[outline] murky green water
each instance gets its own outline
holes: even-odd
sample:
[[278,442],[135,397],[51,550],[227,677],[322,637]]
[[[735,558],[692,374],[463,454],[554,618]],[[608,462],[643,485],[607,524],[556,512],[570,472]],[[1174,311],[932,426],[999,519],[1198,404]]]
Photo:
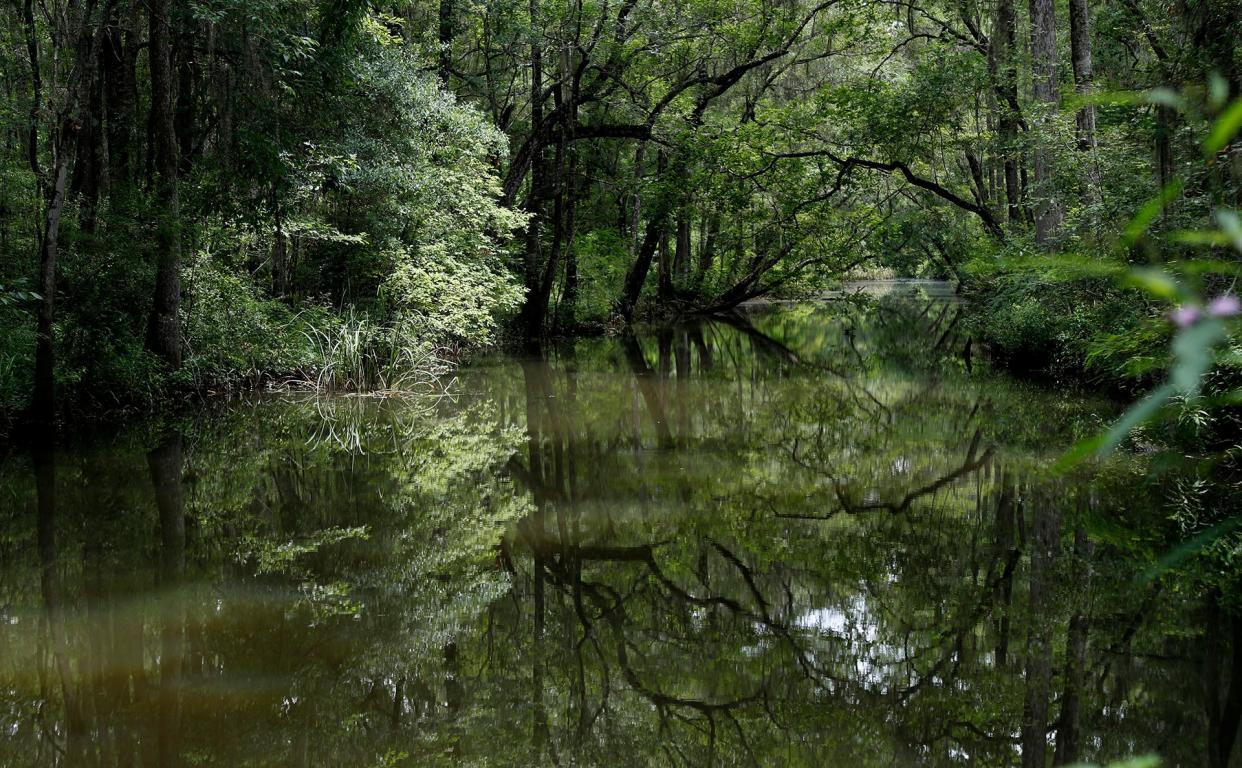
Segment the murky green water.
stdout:
[[86,439],[50,458],[14,453],[0,466],[0,766],[757,765],[1019,765],[1047,743],[1047,758],[1104,760],[1155,751],[1171,765],[1204,765],[1217,687],[1199,606],[1138,579],[1153,557],[1151,492],[1137,463],[1121,462],[1096,477],[1048,479],[1040,469],[1109,408],[967,369],[955,305],[921,295],[883,296],[871,303],[759,308],[744,317],[486,360],[464,371],[438,400],[272,397],[206,407],[180,420]]

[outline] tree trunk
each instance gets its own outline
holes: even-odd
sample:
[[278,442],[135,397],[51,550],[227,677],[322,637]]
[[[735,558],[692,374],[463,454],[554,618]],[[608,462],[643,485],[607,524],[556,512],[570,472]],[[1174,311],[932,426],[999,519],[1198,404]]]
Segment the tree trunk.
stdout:
[[[1175,172],[1172,139],[1176,126],[1176,112],[1171,106],[1158,105],[1156,111],[1155,150],[1158,182],[1161,191],[1173,181]],[[1168,204],[1163,207],[1164,216],[1168,216]]]
[[440,0],[438,18],[438,60],[437,73],[441,85],[447,87],[452,67],[452,43],[454,35],[454,0]]
[[631,252],[636,258],[641,247],[642,241],[641,227],[642,203],[641,186],[645,161],[646,141],[640,141],[635,149],[634,160],[634,190],[632,196],[632,205],[630,211],[630,222],[629,229],[631,240]]
[[147,349],[157,357],[168,370],[176,370],[181,366],[180,307],[181,234],[178,185],[179,156],[174,124],[174,107],[172,97],[171,47],[172,29],[169,0],[150,0],[150,33],[151,122],[155,197],[159,210],[159,219],[156,230],[156,274],[154,298],[147,331]]
[[715,259],[715,252],[720,226],[719,214],[713,212],[706,221],[706,231],[699,244],[697,271],[695,282],[695,292],[701,291],[703,283],[708,273],[712,269]]
[[272,287],[274,295],[278,297],[283,297],[287,295],[290,289],[291,279],[291,268],[288,244],[288,237],[284,230],[284,217],[278,191],[273,190],[273,208],[274,224],[272,258]]
[[[577,324],[576,308],[579,292],[579,279],[576,246],[576,222],[577,200],[586,190],[575,190],[567,196],[565,216],[565,240],[562,260],[564,264],[564,280],[562,294],[556,317],[556,331],[559,333],[573,330]],[[568,178],[571,182],[577,177],[577,153],[571,150]]]
[[185,570],[185,519],[182,483],[183,465],[182,435],[174,432],[148,454],[148,464],[158,511],[160,539],[160,587],[165,593],[160,633],[159,679],[159,709],[157,743],[160,766],[180,765],[181,714],[180,690],[185,652],[185,615],[177,591]]
[[677,289],[684,289],[690,277],[691,261],[691,222],[688,199],[678,208],[677,219],[677,232],[673,265]]
[[1038,504],[1032,525],[1029,593],[1029,631],[1026,653],[1025,689],[1021,735],[1023,768],[1044,768],[1046,761],[1048,715],[1052,669],[1052,647],[1048,609],[1056,552],[1059,540],[1059,517],[1051,504]]
[[181,173],[188,172],[192,164],[197,144],[195,134],[198,125],[197,108],[195,97],[199,73],[195,58],[194,39],[191,33],[187,32],[177,35],[175,49],[170,60],[170,66],[175,62],[178,80],[174,110],[174,129],[178,151],[178,168]]
[[1057,43],[1054,0],[1030,0],[1032,68],[1032,93],[1040,108],[1035,117],[1039,125],[1034,132],[1034,178],[1036,198],[1035,203],[1035,240],[1039,244],[1048,248],[1058,236],[1062,217],[1062,213],[1054,183],[1052,141],[1049,129],[1059,103],[1059,91],[1057,71]]
[[106,156],[102,123],[103,101],[103,87],[99,57],[92,56],[90,62],[90,72],[83,74],[87,92],[85,108],[81,110],[80,127],[75,138],[76,154],[69,189],[79,199],[78,218],[80,229],[88,236],[94,233],[97,225],[98,201],[106,174]]
[[1011,226],[1023,223],[1022,190],[1019,177],[1018,132],[1018,122],[1015,106],[1017,102],[1016,37],[1016,22],[1013,0],[999,0],[997,7],[997,27],[990,53],[995,60],[998,82],[997,100],[999,109],[998,123],[1003,163],[1003,173],[1007,204],[1008,221]]
[[59,230],[66,195],[69,147],[61,145],[54,172],[54,177],[45,215],[45,223],[40,238],[40,259],[39,282],[41,298],[38,310],[34,391],[32,411],[36,423],[49,424],[55,417],[55,359],[54,336],[56,274],[58,258]]
[[[1088,97],[1092,91],[1093,73],[1089,8],[1088,0],[1070,0],[1069,5],[1070,18],[1072,66],[1076,93],[1081,97]],[[1096,152],[1097,147],[1096,130],[1096,110],[1094,104],[1086,103],[1076,113],[1077,142],[1079,150],[1087,154],[1086,203],[1091,209],[1101,204],[1101,173]],[[1092,212],[1088,219],[1093,222],[1099,217]]]
[[102,75],[104,88],[104,106],[109,162],[109,181],[112,186],[125,186],[136,180],[133,169],[137,100],[136,70],[138,47],[133,39],[137,13],[136,5],[130,3],[119,18],[106,25],[103,31]]
[[666,227],[661,233],[658,249],[658,278],[657,297],[661,306],[666,306],[671,300],[673,294],[672,277],[671,252],[668,231]]
[[529,0],[530,28],[530,86],[532,147],[531,184],[526,207],[529,218],[525,247],[524,264],[524,281],[527,292],[522,317],[528,337],[538,337],[542,331],[543,313],[537,305],[541,290],[541,235],[545,186],[544,148],[540,136],[543,130],[543,89],[541,41],[539,31],[538,0]]
[[67,192],[69,165],[73,151],[76,128],[71,117],[74,110],[76,89],[73,83],[69,84],[64,113],[52,140],[53,150],[51,177],[44,176],[39,157],[40,132],[39,128],[43,103],[43,89],[38,33],[35,24],[33,0],[25,0],[23,12],[28,59],[31,71],[32,100],[27,139],[28,162],[32,172],[41,185],[44,205],[42,226],[39,233],[39,289],[41,296],[37,317],[35,372],[31,406],[32,420],[37,424],[50,425],[55,419],[54,373],[55,369],[54,327],[55,313],[56,273],[59,254],[59,230]]
[[660,215],[649,219],[643,238],[642,243],[627,275],[622,295],[616,307],[618,313],[627,321],[631,320],[658,246],[664,234],[664,217]]
[[1091,558],[1093,546],[1080,519],[1074,533],[1074,556],[1071,579],[1073,591],[1074,610],[1068,625],[1061,706],[1058,724],[1054,765],[1059,766],[1079,763],[1082,743],[1081,725],[1082,693],[1086,673],[1092,569]]
[[[658,299],[661,305],[666,305],[671,299],[673,293],[672,284],[672,266],[670,256],[669,231],[665,226],[661,231],[658,252],[658,284],[657,291]],[[658,154],[657,171],[657,178],[661,177],[667,172],[667,154],[663,150]]]

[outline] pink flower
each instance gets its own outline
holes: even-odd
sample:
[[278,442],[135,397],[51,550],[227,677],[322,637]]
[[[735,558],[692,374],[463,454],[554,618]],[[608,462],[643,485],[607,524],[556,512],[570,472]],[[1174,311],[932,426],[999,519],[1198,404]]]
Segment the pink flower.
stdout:
[[1173,323],[1181,328],[1188,328],[1199,320],[1201,316],[1201,311],[1198,307],[1187,305],[1181,305],[1170,313],[1170,318]]
[[1235,316],[1242,312],[1242,302],[1239,301],[1238,297],[1232,294],[1223,294],[1211,300],[1207,306],[1207,315],[1218,318]]

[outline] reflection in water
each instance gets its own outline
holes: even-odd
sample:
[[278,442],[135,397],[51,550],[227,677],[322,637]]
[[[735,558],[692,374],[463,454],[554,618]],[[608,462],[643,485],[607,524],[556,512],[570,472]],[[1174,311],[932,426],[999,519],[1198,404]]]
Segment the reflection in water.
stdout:
[[267,398],[212,407],[172,425],[146,427],[0,464],[0,765],[40,766],[568,764],[587,765],[1060,765],[1157,751],[1172,765],[1229,764],[1242,705],[1239,622],[1173,579],[1139,580],[1157,546],[1160,515],[1140,468],[1121,461],[1090,476],[1050,478],[1043,468],[1101,408],[970,370],[956,304],[916,295],[823,307],[791,307],[485,360],[460,373],[453,397],[432,401]]

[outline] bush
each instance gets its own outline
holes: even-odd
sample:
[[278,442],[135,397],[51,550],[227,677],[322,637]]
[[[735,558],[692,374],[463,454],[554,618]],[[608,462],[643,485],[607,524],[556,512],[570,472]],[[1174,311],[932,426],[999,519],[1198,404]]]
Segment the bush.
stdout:
[[1151,308],[1107,277],[1067,273],[1055,266],[1032,265],[983,275],[977,265],[968,274],[965,291],[970,301],[968,326],[1002,364],[1017,370],[1059,378],[1084,377],[1116,389],[1128,390],[1140,382],[1135,381],[1156,369],[1167,349],[1168,333],[1164,323],[1154,322]]
[[30,401],[32,391],[36,335],[34,317],[15,303],[9,304],[3,301],[5,290],[0,286],[0,415],[16,413],[26,408]]
[[177,377],[181,384],[202,390],[254,384],[265,376],[289,376],[315,366],[319,359],[315,346],[307,335],[310,329],[327,326],[335,321],[327,310],[312,307],[296,313],[283,302],[263,297],[250,280],[217,266],[209,257],[200,254],[192,257],[184,275],[187,298],[182,307],[185,353],[184,367]]

